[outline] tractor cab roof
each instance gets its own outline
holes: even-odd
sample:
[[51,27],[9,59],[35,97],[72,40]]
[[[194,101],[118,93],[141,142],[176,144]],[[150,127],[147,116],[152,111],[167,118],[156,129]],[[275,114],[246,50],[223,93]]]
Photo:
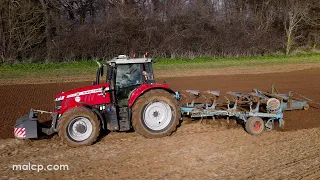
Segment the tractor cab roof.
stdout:
[[113,63],[118,64],[130,64],[145,63],[152,62],[152,59],[150,58],[145,58],[147,57],[141,58],[134,58],[124,55],[119,55],[119,56],[112,59],[106,62],[109,64]]

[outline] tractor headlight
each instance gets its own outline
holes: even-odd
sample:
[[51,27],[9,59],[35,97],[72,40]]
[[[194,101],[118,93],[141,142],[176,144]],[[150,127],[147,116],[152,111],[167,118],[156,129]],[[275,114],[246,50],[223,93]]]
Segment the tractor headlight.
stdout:
[[55,108],[56,110],[60,110],[61,108],[62,101],[55,101]]
[[55,98],[55,101],[62,101],[64,98],[64,96],[60,96],[60,97]]
[[54,101],[55,101],[55,108],[56,110],[60,110],[61,108],[62,101],[64,98],[64,96],[59,96],[61,97],[57,97]]

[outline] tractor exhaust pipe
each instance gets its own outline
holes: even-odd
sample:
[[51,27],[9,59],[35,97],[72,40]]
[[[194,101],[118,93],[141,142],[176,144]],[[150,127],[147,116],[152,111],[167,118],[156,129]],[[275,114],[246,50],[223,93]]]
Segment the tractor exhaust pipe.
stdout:
[[98,65],[98,67],[96,76],[96,80],[95,84],[99,84],[100,80],[101,72],[101,66],[102,68],[101,64],[101,62],[100,64],[97,60],[96,62]]

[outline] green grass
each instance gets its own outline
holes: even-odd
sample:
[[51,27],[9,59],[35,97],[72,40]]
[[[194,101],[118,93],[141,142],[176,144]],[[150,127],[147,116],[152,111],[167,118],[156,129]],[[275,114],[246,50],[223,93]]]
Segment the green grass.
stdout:
[[[154,65],[154,70],[172,70],[195,69],[217,68],[232,67],[259,66],[263,66],[287,64],[295,64],[316,63],[320,63],[320,54],[310,54],[306,55],[286,56],[260,56],[250,57],[228,58],[221,58],[199,57],[194,59],[178,58],[172,59],[159,57],[155,58],[157,61]],[[8,65],[4,64],[0,65],[0,79],[15,79],[49,77],[56,77],[79,76],[86,76],[90,75],[94,76],[97,69],[97,63],[93,60],[87,60],[89,61],[67,62],[45,63],[32,63],[16,64]]]
[[1,65],[0,68],[0,79],[18,79],[28,77],[26,78],[49,77],[59,77],[72,76],[95,75],[98,66],[96,62],[92,60],[92,61],[65,62],[49,63],[27,63],[23,64]]
[[178,58],[173,60],[165,58],[157,58],[159,63],[156,63],[154,67],[156,70],[171,69],[194,69],[215,68],[234,67],[257,66],[279,65],[284,64],[320,63],[320,54],[311,54],[307,55],[287,56],[258,56],[250,57],[228,58],[215,58],[201,57],[194,59],[188,59]]

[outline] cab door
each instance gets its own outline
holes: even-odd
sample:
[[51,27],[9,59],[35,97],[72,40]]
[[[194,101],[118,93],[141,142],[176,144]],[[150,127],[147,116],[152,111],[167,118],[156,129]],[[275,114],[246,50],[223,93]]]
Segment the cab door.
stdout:
[[116,87],[117,91],[116,95],[118,104],[120,107],[124,107],[128,106],[128,98],[131,92],[142,84],[143,84],[143,78],[142,74],[143,64],[118,64],[117,66],[116,79]]

